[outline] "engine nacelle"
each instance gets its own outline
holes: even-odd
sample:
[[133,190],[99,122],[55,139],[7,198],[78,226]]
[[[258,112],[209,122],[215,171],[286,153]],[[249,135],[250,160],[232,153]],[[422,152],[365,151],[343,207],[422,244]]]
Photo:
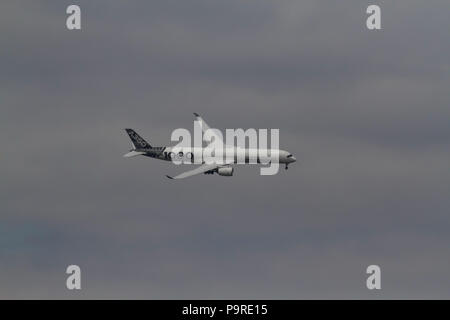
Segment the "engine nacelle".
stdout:
[[232,176],[233,174],[234,168],[232,167],[221,167],[223,168],[218,168],[217,173],[222,176]]

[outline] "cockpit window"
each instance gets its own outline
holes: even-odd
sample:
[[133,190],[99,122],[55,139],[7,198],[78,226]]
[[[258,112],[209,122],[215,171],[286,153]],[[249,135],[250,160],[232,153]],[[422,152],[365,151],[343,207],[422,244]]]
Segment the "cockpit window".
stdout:
[[293,156],[294,155],[290,154],[286,157],[289,158]]

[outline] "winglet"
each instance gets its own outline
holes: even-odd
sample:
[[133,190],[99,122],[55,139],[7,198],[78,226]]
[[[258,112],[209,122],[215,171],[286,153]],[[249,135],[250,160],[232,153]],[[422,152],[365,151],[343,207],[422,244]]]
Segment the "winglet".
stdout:
[[165,176],[170,179],[174,179],[174,178],[168,175]]

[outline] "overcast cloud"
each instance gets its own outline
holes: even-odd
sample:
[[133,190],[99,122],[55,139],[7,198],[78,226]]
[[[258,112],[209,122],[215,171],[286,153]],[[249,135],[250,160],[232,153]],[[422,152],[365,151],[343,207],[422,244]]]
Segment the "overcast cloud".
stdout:
[[[171,1],[7,1],[0,3],[0,220],[0,298],[244,298],[267,299],[334,298],[450,298],[450,82],[449,1],[385,1],[203,0]],[[164,177],[187,169],[149,158],[123,159],[131,144],[122,128],[132,127],[153,145],[169,145],[173,128],[193,128],[193,112],[199,112],[211,126],[219,128],[280,128],[280,148],[291,151],[299,161],[274,176],[259,176],[259,167],[237,167],[234,178],[201,175],[177,182]],[[74,263],[82,268],[82,291],[74,292],[65,289],[65,267]],[[67,31],[65,8],[74,2],[82,8],[82,31]],[[382,12],[382,31],[368,31],[365,26],[367,5],[380,4]],[[366,266],[376,264],[382,268],[382,291],[366,290]]]

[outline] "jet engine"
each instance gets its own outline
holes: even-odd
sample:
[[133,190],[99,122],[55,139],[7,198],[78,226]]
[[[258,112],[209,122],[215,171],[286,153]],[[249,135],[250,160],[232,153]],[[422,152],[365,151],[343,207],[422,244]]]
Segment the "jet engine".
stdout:
[[234,168],[232,167],[220,167],[222,168],[218,168],[217,173],[222,176],[232,176],[233,174]]

